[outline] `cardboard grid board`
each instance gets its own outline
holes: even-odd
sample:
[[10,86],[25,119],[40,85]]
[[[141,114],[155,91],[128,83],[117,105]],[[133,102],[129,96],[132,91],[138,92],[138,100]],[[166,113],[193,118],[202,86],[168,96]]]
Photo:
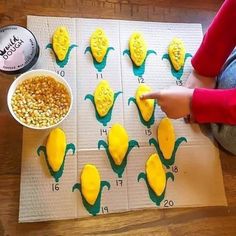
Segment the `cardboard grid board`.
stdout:
[[[134,104],[128,105],[128,98],[134,97],[136,89],[142,80],[154,90],[165,88],[176,85],[176,78],[172,76],[169,62],[161,57],[166,53],[169,42],[175,37],[181,38],[185,43],[186,51],[193,55],[197,49],[202,39],[202,29],[200,24],[166,23],[111,20],[28,16],[27,23],[30,30],[35,34],[41,49],[39,61],[36,67],[55,71],[65,77],[73,90],[73,107],[69,116],[60,127],[65,131],[67,138],[67,143],[73,143],[76,147],[75,156],[69,151],[65,158],[64,173],[57,184],[49,172],[44,156],[37,156],[37,148],[45,143],[50,130],[38,131],[23,129],[23,141],[19,221],[23,222],[68,219],[85,217],[90,215],[84,206],[80,191],[71,192],[74,184],[80,182],[80,174],[84,165],[88,163],[96,165],[101,175],[101,180],[110,182],[110,190],[104,186],[101,196],[101,203],[98,214],[103,214],[147,208],[168,207],[189,207],[227,205],[218,150],[210,139],[203,133],[198,125],[185,124],[182,119],[173,121],[177,138],[182,137],[187,138],[187,143],[182,143],[177,150],[175,162],[166,172],[172,172],[174,176],[174,181],[168,180],[164,199],[157,205],[150,199],[148,189],[144,180],[137,181],[138,174],[145,171],[145,164],[150,154],[157,152],[154,146],[149,146],[149,139],[156,138],[156,129],[161,119],[165,116],[157,105],[155,111],[155,123],[149,129],[140,122],[137,109]],[[98,150],[98,140],[107,140],[107,132],[111,125],[118,122],[126,128],[130,140],[136,140],[140,147],[132,149],[127,159],[127,164],[122,177],[118,177],[112,169],[104,149]],[[87,94],[92,94],[101,78],[108,80],[115,93],[121,91],[114,105],[111,120],[105,127],[96,120],[94,108],[91,102],[84,99]],[[131,33],[136,31],[141,32],[146,40],[149,50],[154,50],[157,54],[151,54],[146,58],[145,70],[141,80],[134,74],[131,59],[122,52],[128,48],[128,43]],[[104,29],[114,50],[110,50],[107,59],[105,68],[100,73],[95,68],[91,54],[83,52],[89,46],[91,33],[99,26]],[[57,27],[62,25],[67,27],[71,38],[71,43],[78,46],[71,50],[68,63],[62,68],[57,64],[52,50],[45,47],[51,42],[53,33]],[[184,72],[180,80],[184,81],[188,76],[191,70],[190,57],[185,62]]]

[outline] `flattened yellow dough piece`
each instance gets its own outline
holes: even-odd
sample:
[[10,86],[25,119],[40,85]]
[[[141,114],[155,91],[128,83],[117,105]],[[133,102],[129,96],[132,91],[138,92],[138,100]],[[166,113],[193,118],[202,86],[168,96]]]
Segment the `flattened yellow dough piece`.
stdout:
[[96,201],[100,191],[101,184],[101,180],[99,172],[96,166],[90,164],[86,164],[83,169],[81,173],[81,188],[82,194],[86,200],[90,205],[94,205],[94,204]]
[[121,165],[122,162],[127,152],[129,144],[128,143],[129,138],[127,133],[123,126],[119,124],[114,124],[109,131],[108,136],[108,148],[111,155],[116,165]]
[[101,28],[97,28],[95,32],[92,33],[90,41],[90,45],[92,52],[92,54],[95,59],[98,63],[101,63],[103,60],[105,56],[109,46],[109,40],[105,33],[105,31]]
[[139,32],[134,32],[131,36],[129,42],[129,47],[132,61],[134,62],[136,66],[141,66],[143,63],[146,57],[147,53],[147,45],[142,35],[143,34],[137,33]]
[[148,122],[152,116],[154,109],[154,99],[148,99],[142,100],[141,101],[140,96],[146,93],[151,92],[151,88],[145,84],[140,84],[137,90],[136,91],[136,96],[135,94],[136,101],[143,118],[146,122]]
[[157,130],[157,135],[160,148],[165,159],[170,159],[172,155],[174,149],[175,143],[175,133],[173,125],[170,119],[166,118],[163,118],[160,123]]
[[166,174],[164,170],[161,162],[159,157],[157,153],[155,153],[150,156],[146,163],[146,173],[148,182],[150,186],[157,196],[162,196],[160,195],[164,192],[166,185]]
[[51,131],[48,137],[46,145],[46,150],[48,161],[49,164],[53,171],[56,172],[59,170],[63,162],[65,154],[66,148],[66,137],[64,132],[60,128],[56,128]]
[[109,84],[106,80],[101,80],[99,84],[97,86],[95,90],[94,96],[96,109],[101,118],[102,117],[106,116],[109,111],[111,108],[114,102],[114,93]]
[[175,70],[178,71],[183,67],[185,58],[185,52],[186,52],[184,44],[182,40],[178,38],[173,38],[173,39],[169,45],[168,49],[168,53],[170,57],[171,62]]
[[70,43],[70,37],[67,28],[63,26],[61,26],[57,28],[53,35],[53,49],[57,57],[60,61],[63,61],[65,58],[69,49]]

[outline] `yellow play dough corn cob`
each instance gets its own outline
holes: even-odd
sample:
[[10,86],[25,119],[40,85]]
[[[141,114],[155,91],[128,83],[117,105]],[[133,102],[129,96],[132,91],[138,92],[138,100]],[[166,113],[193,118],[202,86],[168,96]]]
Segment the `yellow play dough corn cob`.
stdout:
[[95,32],[93,32],[90,41],[90,45],[92,52],[92,54],[95,59],[98,63],[101,63],[103,60],[105,56],[109,46],[109,40],[106,35],[103,29],[101,28],[97,28]]
[[82,194],[83,196],[90,205],[94,205],[94,204],[96,201],[100,191],[101,184],[101,180],[99,172],[96,166],[90,164],[86,164],[83,169],[81,173],[81,188]]
[[159,157],[157,153],[155,153],[150,156],[146,163],[146,173],[148,182],[150,186],[157,196],[159,196],[164,192],[166,185],[166,174],[164,170],[161,162]]
[[185,48],[184,44],[182,40],[178,38],[174,38],[169,45],[168,49],[168,53],[170,57],[171,62],[173,66],[176,71],[180,70],[184,64],[185,56]]
[[99,84],[97,86],[94,93],[94,97],[96,109],[98,113],[101,117],[103,117],[108,113],[112,106],[114,102],[114,93],[109,84],[106,80],[101,80]]
[[59,170],[63,162],[65,154],[66,148],[66,138],[65,134],[60,128],[56,128],[51,131],[47,140],[46,146],[46,150],[48,161],[49,164],[53,171],[56,172]]
[[114,124],[109,131],[108,136],[108,148],[111,155],[116,165],[120,165],[122,162],[127,152],[129,144],[128,141],[128,135],[126,131],[122,125],[118,124]]
[[57,28],[53,35],[53,49],[59,60],[62,61],[64,60],[66,56],[69,49],[70,43],[70,37],[68,31],[66,27],[61,26]]
[[145,84],[140,84],[137,90],[136,91],[136,96],[135,94],[136,101],[143,118],[145,121],[149,121],[153,113],[154,109],[154,99],[148,99],[142,100],[141,101],[140,96],[146,93],[151,92],[151,88]]
[[136,66],[141,66],[143,63],[146,57],[147,53],[147,45],[141,33],[136,32],[132,34],[129,41],[129,47],[132,61],[134,62]]
[[174,149],[175,143],[175,133],[173,125],[170,119],[166,118],[163,118],[160,122],[160,123],[157,130],[157,135],[160,148],[165,159],[170,159],[172,155]]

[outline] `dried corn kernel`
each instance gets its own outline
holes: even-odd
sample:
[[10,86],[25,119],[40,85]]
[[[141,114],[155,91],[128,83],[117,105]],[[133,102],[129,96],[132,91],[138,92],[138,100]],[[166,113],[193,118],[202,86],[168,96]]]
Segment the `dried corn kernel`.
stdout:
[[49,76],[36,76],[28,79],[19,84],[16,89],[13,95],[11,100],[11,104],[13,111],[17,117],[21,121],[27,125],[34,127],[47,127],[53,125],[57,123],[66,115],[68,111],[70,106],[71,100],[69,93],[67,89],[64,85],[57,81],[53,78]]

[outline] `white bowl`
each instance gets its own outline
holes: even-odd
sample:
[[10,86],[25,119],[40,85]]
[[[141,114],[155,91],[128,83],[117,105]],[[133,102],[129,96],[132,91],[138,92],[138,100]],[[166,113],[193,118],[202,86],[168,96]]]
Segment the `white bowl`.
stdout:
[[[70,113],[73,102],[73,98],[72,91],[69,85],[66,80],[55,72],[47,70],[41,69],[37,69],[39,70],[32,70],[21,75],[12,83],[10,87],[8,92],[7,99],[8,108],[11,114],[14,118],[17,121],[22,125],[31,129],[35,129],[40,130],[49,129],[54,127],[58,125],[64,120],[65,120],[69,113]],[[68,111],[66,115],[57,123],[50,126],[44,127],[38,127],[30,126],[24,123],[18,119],[13,110],[11,104],[11,100],[14,93],[18,85],[22,82],[35,76],[43,76],[41,75],[48,76],[49,76],[53,78],[57,81],[61,83],[67,88],[71,101],[71,103]]]

